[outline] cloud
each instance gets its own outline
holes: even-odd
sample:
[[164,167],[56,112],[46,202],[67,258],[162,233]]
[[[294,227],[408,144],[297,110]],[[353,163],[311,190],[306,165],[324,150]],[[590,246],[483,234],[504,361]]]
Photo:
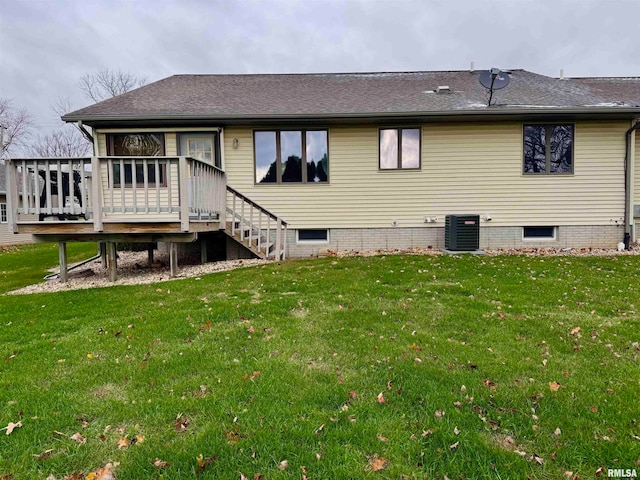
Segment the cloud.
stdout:
[[69,97],[77,108],[90,103],[76,86],[81,76],[105,68],[120,69],[152,81],[178,73],[256,73],[430,70],[467,69],[473,60],[476,68],[521,68],[556,77],[562,67],[566,76],[640,75],[640,48],[636,34],[640,3],[636,0],[483,0],[406,0],[402,1],[380,0],[259,0],[228,1],[186,0],[73,0],[57,1],[35,0],[0,0],[0,94],[32,112],[43,131],[58,125],[49,107],[59,95]]

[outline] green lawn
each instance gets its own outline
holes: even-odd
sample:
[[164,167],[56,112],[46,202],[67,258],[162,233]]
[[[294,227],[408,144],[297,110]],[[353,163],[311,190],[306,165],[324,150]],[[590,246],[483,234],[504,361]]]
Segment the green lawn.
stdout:
[[[88,475],[109,462],[120,462],[114,469],[118,480],[155,478],[276,479],[440,478],[561,479],[569,471],[581,478],[592,478],[598,468],[640,469],[640,319],[640,256],[584,257],[466,256],[391,256],[336,258],[284,262],[166,283],[21,296],[0,296],[0,428],[21,421],[9,436],[0,431],[0,478],[23,479]],[[56,262],[56,249],[46,265],[42,246],[11,252],[0,253],[1,292],[14,288]]]

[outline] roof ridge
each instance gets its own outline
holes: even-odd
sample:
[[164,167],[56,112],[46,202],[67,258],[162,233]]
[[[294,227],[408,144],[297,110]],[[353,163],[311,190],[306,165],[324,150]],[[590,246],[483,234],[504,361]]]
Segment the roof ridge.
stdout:
[[[474,73],[482,71],[484,69],[476,69],[472,70],[466,69],[458,70],[425,70],[403,71],[388,71],[334,72],[300,72],[278,73],[203,73],[191,74],[187,73],[179,74],[173,74],[170,78],[174,77],[219,76],[223,77],[236,76],[243,76],[247,77],[256,76],[312,76],[333,75],[337,76],[342,75],[375,75],[414,74],[437,73]],[[504,71],[513,72],[519,72],[536,73],[521,69],[503,69]]]

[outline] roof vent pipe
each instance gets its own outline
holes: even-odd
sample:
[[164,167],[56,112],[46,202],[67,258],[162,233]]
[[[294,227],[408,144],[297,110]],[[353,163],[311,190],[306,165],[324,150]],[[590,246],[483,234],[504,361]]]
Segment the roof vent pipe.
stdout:
[[564,79],[564,70],[562,69],[560,69],[560,75],[559,77],[561,80]]
[[472,74],[475,70],[474,65],[474,61],[471,61],[470,66],[470,71]]
[[438,86],[436,90],[437,93],[439,94],[446,93],[450,93],[450,91],[451,91],[449,86]]

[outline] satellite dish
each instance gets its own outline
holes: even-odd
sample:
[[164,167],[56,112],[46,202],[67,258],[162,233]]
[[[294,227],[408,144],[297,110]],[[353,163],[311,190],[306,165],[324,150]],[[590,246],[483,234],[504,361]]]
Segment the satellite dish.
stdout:
[[491,70],[483,71],[480,74],[479,80],[482,86],[488,89],[495,90],[501,89],[505,87],[510,84],[510,79],[509,75],[503,72],[496,68],[492,68]]
[[493,68],[490,70],[482,71],[479,78],[480,84],[489,90],[488,102],[488,106],[490,106],[493,95],[494,90],[498,90],[503,88],[507,86],[510,82],[510,78],[508,74],[504,72],[497,68]]

